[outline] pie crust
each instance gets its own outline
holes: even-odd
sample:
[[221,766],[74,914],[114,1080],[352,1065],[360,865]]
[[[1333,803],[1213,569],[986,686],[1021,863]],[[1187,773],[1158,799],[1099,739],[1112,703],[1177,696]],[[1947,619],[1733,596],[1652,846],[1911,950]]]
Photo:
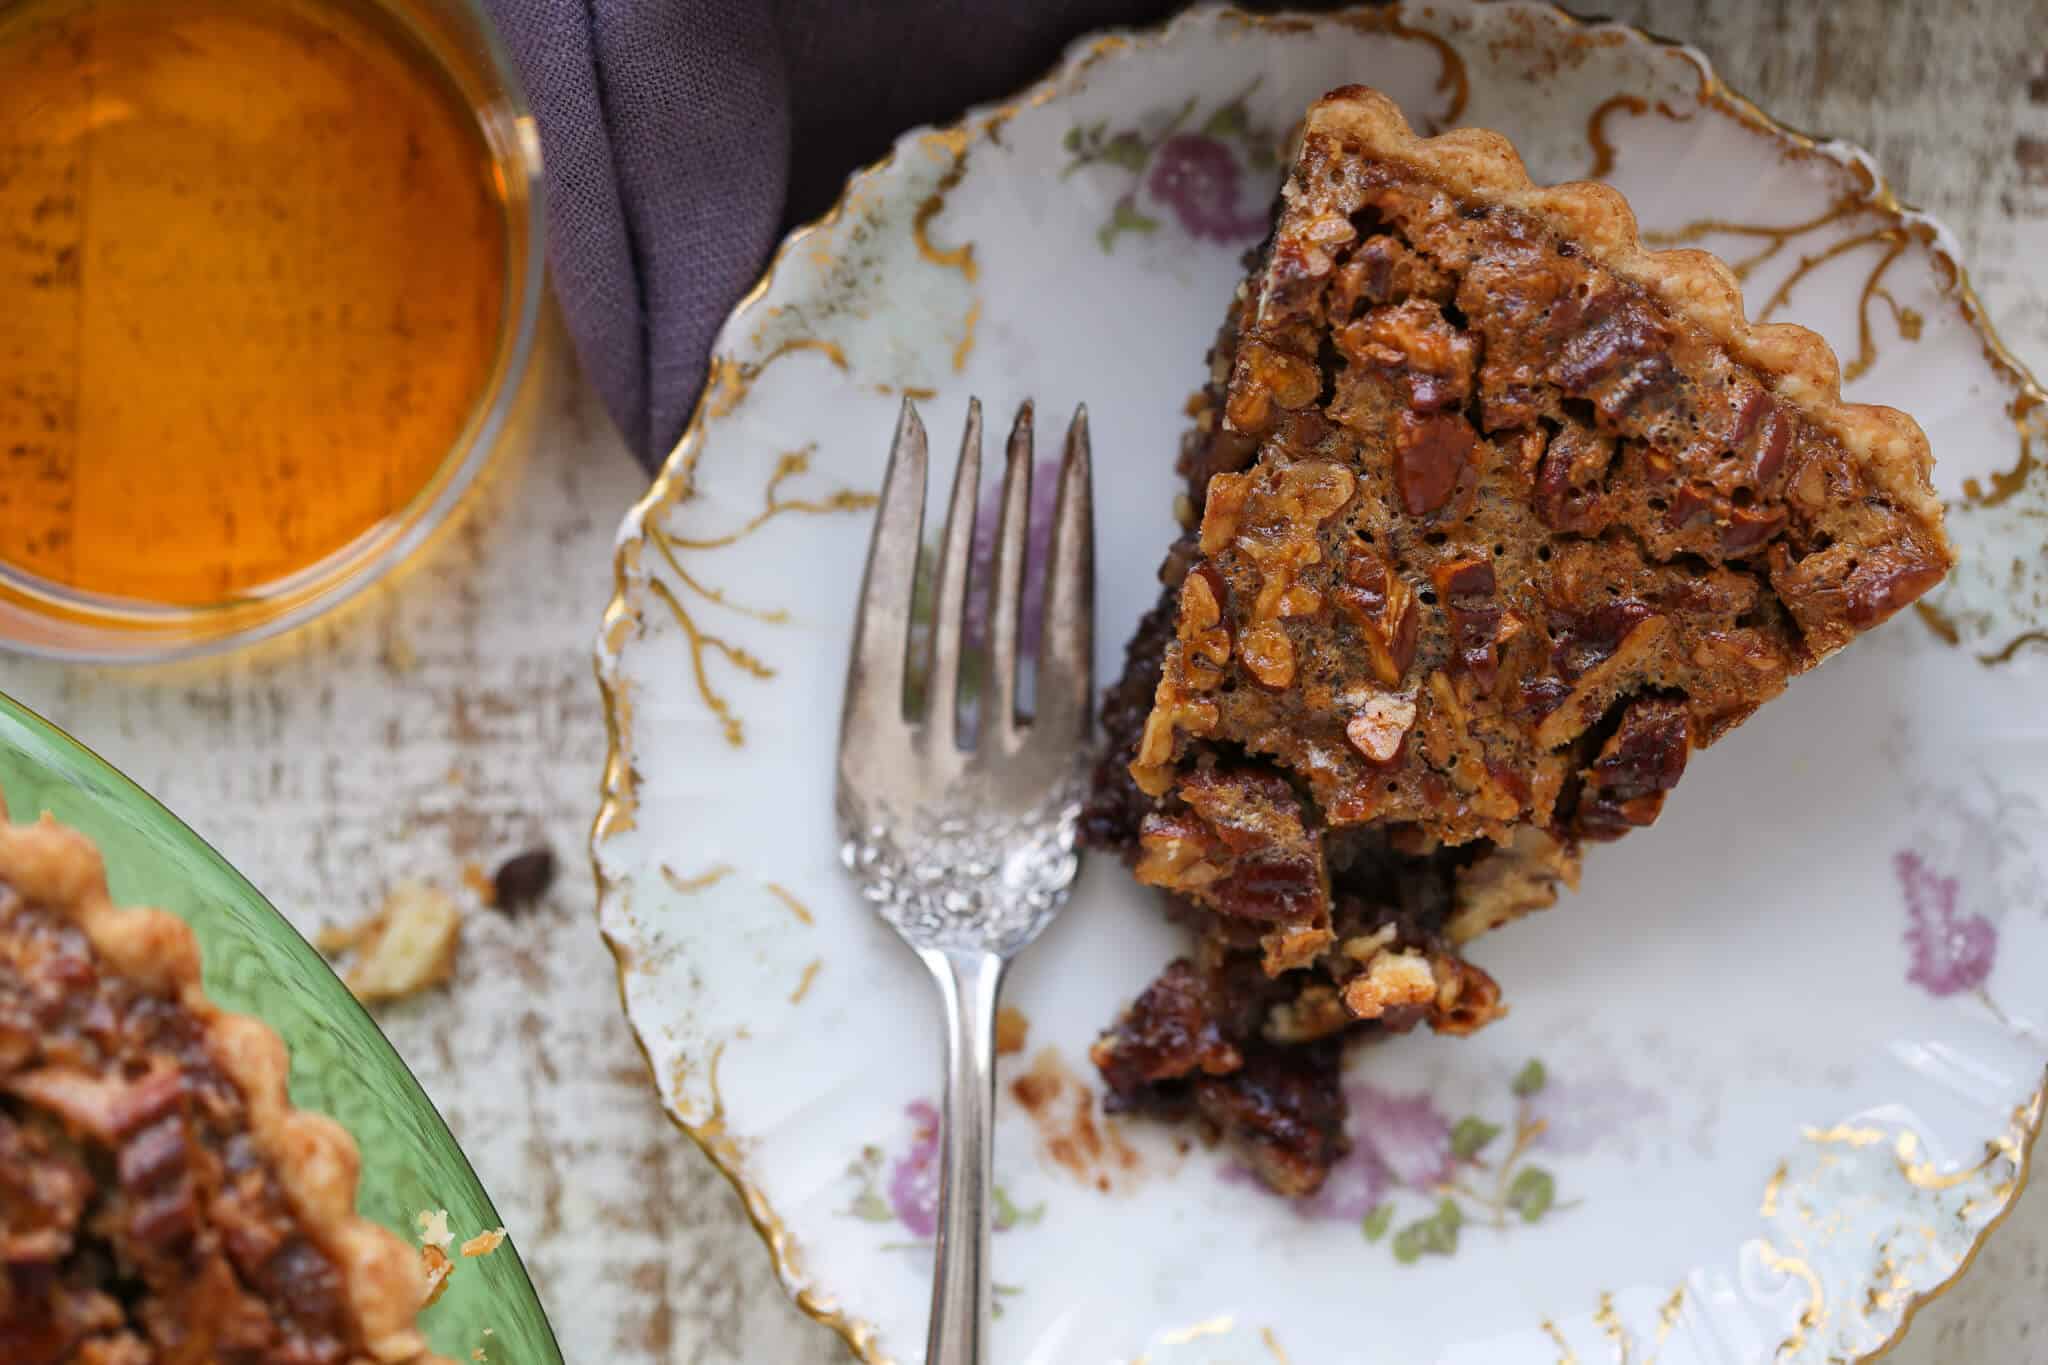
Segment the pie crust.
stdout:
[[[425,1286],[421,1257],[398,1237],[355,1213],[360,1152],[348,1131],[327,1116],[295,1110],[287,1099],[288,1055],[280,1036],[257,1018],[220,1011],[204,994],[198,940],[184,920],[159,909],[117,907],[110,899],[100,852],[86,837],[45,817],[33,824],[10,824],[0,803],[0,910],[42,912],[82,930],[100,979],[110,975],[135,992],[196,1020],[209,1059],[241,1095],[245,1131],[287,1201],[297,1232],[317,1249],[338,1277],[348,1334],[339,1359],[350,1365],[429,1365],[436,1361],[415,1325]],[[0,990],[23,982],[7,970],[21,963],[0,958]],[[6,1311],[0,1311],[0,1341],[9,1331]],[[124,1361],[135,1357],[118,1353],[95,1358]]]

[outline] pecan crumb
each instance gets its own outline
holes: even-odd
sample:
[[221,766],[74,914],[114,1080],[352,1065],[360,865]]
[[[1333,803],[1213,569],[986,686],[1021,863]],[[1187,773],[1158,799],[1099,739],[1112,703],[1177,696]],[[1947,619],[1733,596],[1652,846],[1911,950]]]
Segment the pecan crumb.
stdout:
[[556,861],[551,849],[543,846],[523,852],[508,859],[498,867],[492,878],[494,897],[486,902],[508,912],[521,911],[540,901],[549,890],[556,875]]

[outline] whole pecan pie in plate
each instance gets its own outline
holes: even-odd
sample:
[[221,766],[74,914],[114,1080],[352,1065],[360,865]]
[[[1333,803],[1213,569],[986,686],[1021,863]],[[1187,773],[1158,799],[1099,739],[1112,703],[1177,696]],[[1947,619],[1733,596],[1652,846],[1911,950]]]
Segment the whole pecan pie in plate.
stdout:
[[358,1148],[334,1120],[293,1109],[286,1095],[287,1049],[267,1024],[217,1009],[202,989],[198,941],[184,921],[164,911],[113,905],[98,850],[84,836],[51,822],[9,824],[0,805],[0,1360],[16,1365],[77,1361],[87,1364],[393,1365],[434,1360],[414,1324],[425,1287],[420,1257],[391,1233],[357,1216]]
[[1343,1150],[1339,1039],[1359,1026],[1469,1033],[1504,1012],[1497,985],[1460,952],[1472,937],[1549,903],[1576,878],[1581,847],[1652,823],[1695,748],[1712,744],[1806,670],[1929,590],[1952,564],[1923,434],[1903,412],[1841,402],[1836,357],[1816,334],[1792,325],[1750,325],[1729,268],[1702,251],[1644,251],[1623,197],[1603,185],[1534,186],[1505,138],[1475,129],[1420,140],[1384,95],[1346,86],[1311,108],[1271,235],[1229,306],[1197,425],[1181,454],[1194,523],[1166,560],[1164,598],[1140,628],[1110,701],[1087,836],[1120,852],[1200,930],[1197,950],[1149,987],[1094,1051],[1116,1105],[1204,1116],[1281,1192],[1312,1193]]

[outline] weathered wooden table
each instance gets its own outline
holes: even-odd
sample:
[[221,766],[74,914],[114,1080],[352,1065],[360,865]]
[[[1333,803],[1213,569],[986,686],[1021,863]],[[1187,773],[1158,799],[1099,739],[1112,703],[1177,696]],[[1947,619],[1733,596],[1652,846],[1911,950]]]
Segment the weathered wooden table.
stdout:
[[[473,913],[458,978],[448,990],[385,1009],[380,1018],[471,1154],[539,1284],[572,1365],[842,1360],[836,1340],[785,1304],[735,1198],[659,1111],[618,1007],[612,964],[596,935],[584,849],[605,737],[588,651],[609,587],[612,532],[644,481],[557,343],[528,423],[457,530],[421,562],[331,619],[235,657],[158,669],[115,672],[0,659],[0,687],[79,735],[179,812],[303,926],[365,913],[395,880],[419,876],[457,887],[460,870],[546,841],[565,866],[548,904],[518,919]],[[1790,0],[1610,0],[1620,17],[1703,46],[1729,82],[1793,125],[1845,136],[1871,149],[1905,197],[1940,214],[1962,237],[1978,288],[2008,342],[2039,369],[2048,359],[2048,0],[1954,0],[1938,5]],[[2048,1358],[2048,1192],[2031,1193],[1993,1237],[1964,1283],[1926,1310],[1894,1358],[1901,1365],[2013,1365]]]

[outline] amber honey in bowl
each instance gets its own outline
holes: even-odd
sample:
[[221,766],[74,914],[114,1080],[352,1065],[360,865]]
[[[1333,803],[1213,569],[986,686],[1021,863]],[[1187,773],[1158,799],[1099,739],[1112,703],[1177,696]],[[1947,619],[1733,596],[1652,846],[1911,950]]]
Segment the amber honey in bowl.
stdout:
[[509,265],[504,179],[467,98],[421,42],[372,0],[0,0],[0,576],[64,594],[177,608],[242,601],[346,553],[429,490],[473,417],[500,355]]

